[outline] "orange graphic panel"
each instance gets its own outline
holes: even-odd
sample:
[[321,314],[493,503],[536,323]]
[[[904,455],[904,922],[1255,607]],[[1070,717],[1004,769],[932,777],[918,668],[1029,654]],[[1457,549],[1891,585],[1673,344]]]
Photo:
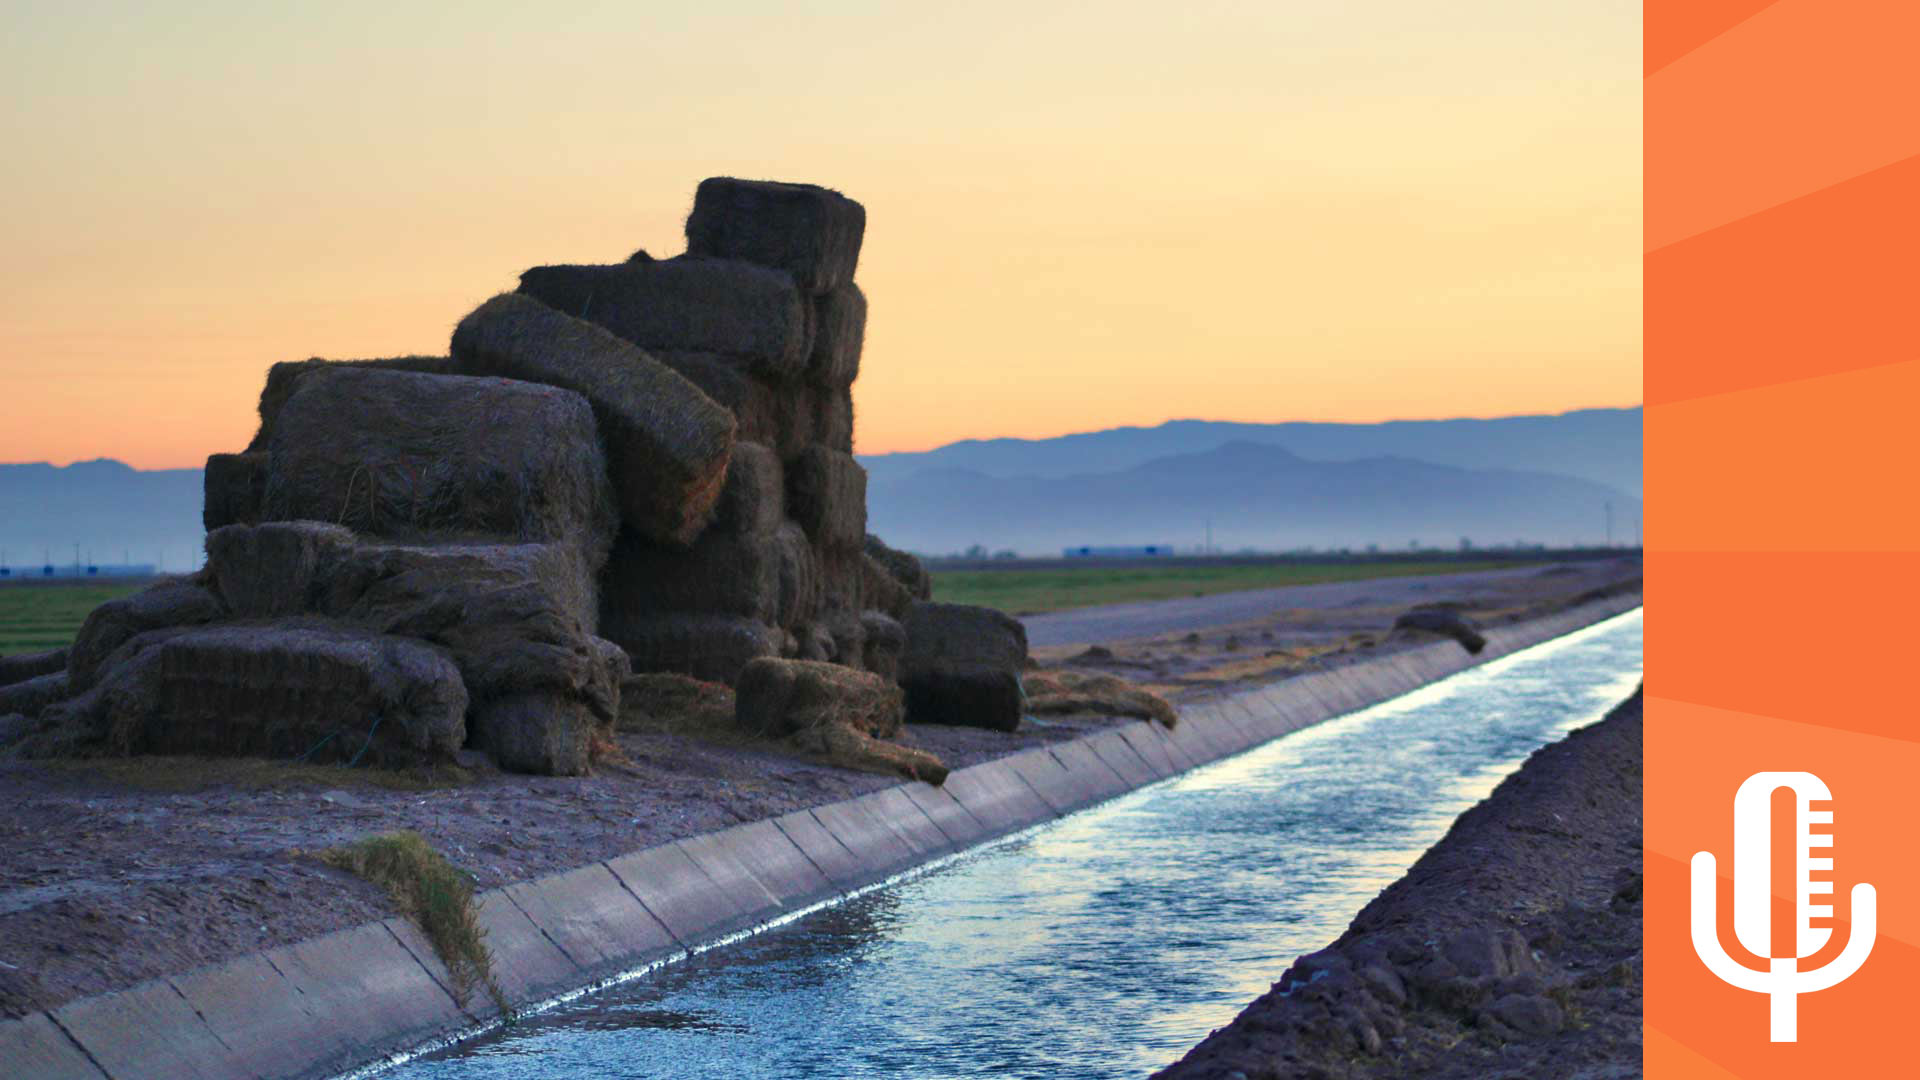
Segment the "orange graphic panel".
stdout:
[[[1667,0],[1646,5],[1646,405],[1647,476],[1646,1071],[1653,1078],[1881,1077],[1917,1075],[1905,1038],[1920,976],[1920,709],[1912,687],[1920,664],[1912,613],[1920,609],[1920,522],[1913,413],[1920,404],[1920,332],[1911,313],[1920,263],[1920,126],[1911,117],[1920,93],[1920,5],[1888,0]],[[1735,793],[1761,773],[1748,812],[1736,828]],[[1871,912],[1855,906],[1855,886],[1871,885]],[[1801,788],[1764,788],[1786,777]]]

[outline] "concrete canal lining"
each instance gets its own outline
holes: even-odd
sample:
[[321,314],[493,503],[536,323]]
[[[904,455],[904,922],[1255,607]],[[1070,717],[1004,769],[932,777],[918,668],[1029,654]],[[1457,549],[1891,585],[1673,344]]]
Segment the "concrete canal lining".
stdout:
[[[1186,707],[1173,731],[1143,720],[956,770],[941,789],[915,783],[682,840],[484,893],[476,898],[503,994],[517,1008],[531,1008],[664,962],[983,843],[1050,820],[1631,610],[1639,597],[1615,597],[1487,633],[1488,645],[1477,657],[1446,641],[1297,677]],[[499,1019],[493,1003],[480,993],[460,1007],[433,949],[409,922],[389,919],[0,1022],[0,1058],[10,1075],[63,1080],[337,1076],[473,1031]]]

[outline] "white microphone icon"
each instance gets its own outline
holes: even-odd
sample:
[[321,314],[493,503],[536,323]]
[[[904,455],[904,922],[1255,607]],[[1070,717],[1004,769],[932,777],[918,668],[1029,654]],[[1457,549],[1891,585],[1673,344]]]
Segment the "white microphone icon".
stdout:
[[[1769,971],[1755,971],[1734,961],[1720,944],[1716,913],[1717,874],[1714,854],[1702,850],[1691,861],[1691,935],[1695,952],[1714,975],[1739,989],[1771,995],[1771,1042],[1797,1042],[1797,995],[1830,988],[1854,974],[1868,957],[1876,935],[1876,892],[1871,884],[1857,883],[1851,891],[1852,933],[1840,955],[1822,968],[1797,971],[1798,961],[1817,952],[1831,938],[1831,928],[1810,926],[1812,918],[1833,916],[1831,880],[1812,881],[1814,871],[1832,871],[1832,857],[1813,858],[1813,848],[1831,849],[1832,832],[1814,832],[1813,825],[1832,826],[1833,811],[1811,811],[1809,802],[1833,798],[1822,780],[1808,772],[1760,772],[1743,781],[1734,798],[1734,928],[1737,940],[1748,952],[1771,959]],[[1774,952],[1771,930],[1771,803],[1774,790],[1790,787],[1796,795],[1795,894],[1795,939],[1781,957]],[[1815,895],[1823,895],[1828,903],[1814,904]]]

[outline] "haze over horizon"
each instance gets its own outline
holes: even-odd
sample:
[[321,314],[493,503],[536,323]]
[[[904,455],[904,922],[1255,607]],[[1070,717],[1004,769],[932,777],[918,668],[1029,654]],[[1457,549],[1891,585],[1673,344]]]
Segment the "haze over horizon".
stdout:
[[954,10],[876,4],[827,15],[747,2],[665,11],[591,2],[552,12],[490,0],[452,9],[352,2],[296,12],[228,1],[170,10],[132,4],[14,5],[0,16],[0,117],[15,164],[0,185],[0,460],[67,462],[107,456],[146,468],[190,467],[247,441],[264,370],[275,361],[443,352],[454,321],[533,264],[680,252],[680,225],[699,178],[727,174],[827,183],[864,202],[870,222],[859,278],[874,305],[858,400],[861,453],[920,450],[968,437],[1039,437],[1183,417],[1262,422],[1513,415],[1640,402],[1640,13],[1623,0],[1558,9],[1508,0],[1286,3],[976,5]]

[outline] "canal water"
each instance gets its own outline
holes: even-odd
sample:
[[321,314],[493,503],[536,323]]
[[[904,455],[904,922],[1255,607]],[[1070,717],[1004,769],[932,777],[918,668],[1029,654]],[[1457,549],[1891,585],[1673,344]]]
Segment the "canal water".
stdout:
[[1175,1059],[1270,986],[1292,959],[1333,941],[1357,912],[1535,749],[1594,719],[1630,694],[1641,677],[1642,619],[1635,611],[1107,803],[726,947],[702,953],[446,1052],[414,1060],[388,1075],[413,1080],[572,1078],[1141,1077]]

